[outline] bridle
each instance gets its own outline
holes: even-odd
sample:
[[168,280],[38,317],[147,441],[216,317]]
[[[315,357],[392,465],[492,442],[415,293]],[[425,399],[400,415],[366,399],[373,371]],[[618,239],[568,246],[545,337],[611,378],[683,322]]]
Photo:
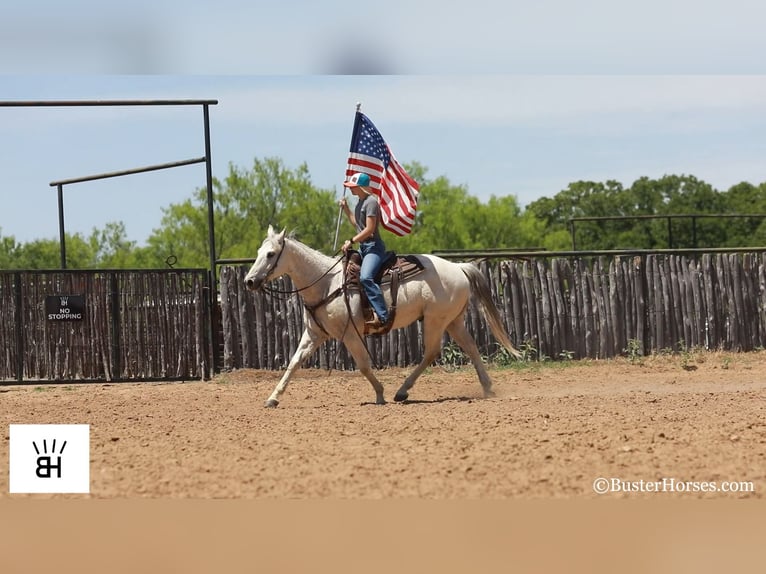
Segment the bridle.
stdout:
[[[265,291],[272,295],[287,295],[287,296],[299,293],[314,286],[331,272],[343,259],[343,257],[339,257],[334,264],[321,274],[318,278],[302,288],[290,290],[281,290],[268,287],[265,282],[261,288]],[[275,260],[266,274],[267,277],[276,267],[286,246],[287,239],[286,237],[282,239],[281,249]],[[338,249],[333,255],[334,258],[342,249]]]
[[[359,331],[355,324],[351,320],[351,311],[348,294],[345,283],[343,284],[314,305],[307,305],[304,300],[303,304],[306,311],[310,314],[314,321],[325,334],[330,335],[318,319],[315,314],[316,309],[328,303],[343,294],[347,310],[347,321],[344,330],[344,335],[350,323],[353,325],[354,329],[362,342],[367,353],[374,362],[374,358],[369,349],[363,335]],[[337,258],[334,263],[315,280],[302,288],[290,290],[281,290],[268,287],[265,282],[260,288],[266,292],[273,296],[280,295],[286,298],[293,294],[297,294],[315,285],[330,273],[348,255],[344,254],[343,256]],[[280,252],[266,275],[267,277],[277,266],[280,258],[285,249],[287,238],[283,238]],[[342,251],[342,247],[334,253],[332,257],[336,256]],[[341,349],[338,348],[338,355]]]

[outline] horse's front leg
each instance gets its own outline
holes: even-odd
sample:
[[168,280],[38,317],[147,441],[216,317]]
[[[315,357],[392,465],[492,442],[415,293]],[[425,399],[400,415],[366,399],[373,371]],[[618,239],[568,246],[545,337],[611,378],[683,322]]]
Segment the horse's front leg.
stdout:
[[307,328],[304,331],[298,346],[290,361],[286,371],[275,388],[270,396],[265,403],[264,407],[273,408],[278,407],[280,395],[284,392],[293,373],[318,347],[326,338],[326,336],[318,335]]
[[364,343],[356,333],[349,333],[342,341],[354,359],[356,365],[359,370],[368,380],[371,384],[375,392],[376,398],[376,404],[381,405],[387,404],[384,397],[384,387],[375,375],[371,367],[371,361],[368,349],[365,347]]

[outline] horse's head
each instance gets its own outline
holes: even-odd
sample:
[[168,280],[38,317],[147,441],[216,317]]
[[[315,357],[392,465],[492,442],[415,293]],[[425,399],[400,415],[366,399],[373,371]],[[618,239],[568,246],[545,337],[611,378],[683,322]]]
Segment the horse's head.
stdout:
[[285,230],[283,229],[280,233],[276,233],[270,224],[266,237],[258,251],[256,259],[245,277],[245,284],[248,289],[254,291],[258,289],[268,280],[278,277],[284,273],[284,266],[280,267],[281,255],[285,245]]

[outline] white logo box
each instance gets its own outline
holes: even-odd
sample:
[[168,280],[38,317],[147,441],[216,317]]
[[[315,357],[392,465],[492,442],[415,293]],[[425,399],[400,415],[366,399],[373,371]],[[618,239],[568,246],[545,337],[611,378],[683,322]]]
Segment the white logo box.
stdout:
[[90,493],[90,429],[88,424],[10,424],[9,429],[9,493]]

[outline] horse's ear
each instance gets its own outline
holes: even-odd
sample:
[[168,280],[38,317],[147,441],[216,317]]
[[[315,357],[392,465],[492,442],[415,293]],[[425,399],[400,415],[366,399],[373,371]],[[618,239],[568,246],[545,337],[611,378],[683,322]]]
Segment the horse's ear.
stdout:
[[286,232],[286,228],[283,228],[278,237],[278,238],[280,242],[284,240],[285,232]]
[[267,234],[269,236],[273,236],[274,234],[274,230],[272,225],[270,224],[269,223]]

